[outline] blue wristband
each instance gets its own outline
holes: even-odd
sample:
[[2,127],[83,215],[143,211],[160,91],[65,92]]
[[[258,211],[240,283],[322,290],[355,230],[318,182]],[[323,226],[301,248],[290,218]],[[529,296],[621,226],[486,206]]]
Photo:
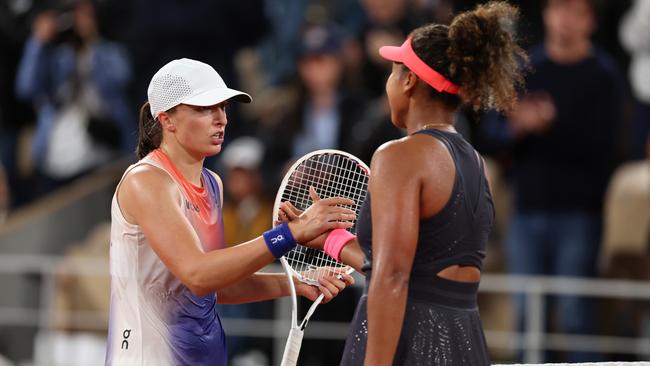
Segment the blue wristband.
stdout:
[[267,231],[262,235],[268,248],[275,258],[279,258],[291,250],[296,247],[296,243],[288,226],[288,224],[284,223],[276,227]]

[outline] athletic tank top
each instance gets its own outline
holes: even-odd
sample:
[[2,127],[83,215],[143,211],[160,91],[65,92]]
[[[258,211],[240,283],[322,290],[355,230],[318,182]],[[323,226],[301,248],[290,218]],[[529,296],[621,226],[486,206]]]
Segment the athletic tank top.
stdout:
[[[484,171],[483,162],[472,147],[460,134],[431,129],[416,132],[434,137],[445,144],[453,158],[456,171],[452,193],[444,208],[434,216],[420,220],[417,246],[411,274],[411,289],[419,288],[419,284],[429,287],[432,277],[445,268],[452,265],[474,266],[480,269],[484,258],[488,237],[494,221],[495,214],[491,195]],[[369,194],[360,210],[357,226],[358,239],[366,258],[364,269],[368,274],[367,279],[371,278],[372,264],[372,229],[370,203],[371,198]]]
[[[228,364],[224,333],[215,308],[217,295],[213,293],[202,297],[194,295],[179,279],[174,276],[154,252],[139,226],[128,223],[122,214],[115,194],[112,199],[111,214],[112,218],[110,252],[111,298],[106,359],[105,364],[115,366],[122,365],[135,366],[197,365],[224,366]],[[147,164],[165,171],[175,182],[181,194],[181,206],[186,217],[196,232],[205,252],[224,248],[223,227],[219,187],[212,173],[204,167],[202,173],[202,187],[198,187],[187,181],[163,152],[157,149],[127,169],[124,175],[137,166]]]

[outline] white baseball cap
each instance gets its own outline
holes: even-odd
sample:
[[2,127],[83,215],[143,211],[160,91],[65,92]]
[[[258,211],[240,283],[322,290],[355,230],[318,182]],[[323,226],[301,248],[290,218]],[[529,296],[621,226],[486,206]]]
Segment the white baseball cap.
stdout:
[[199,106],[211,106],[230,99],[234,99],[241,102],[249,103],[253,100],[249,94],[236,90],[228,88],[223,80],[213,67],[205,63],[187,58],[172,60],[156,72],[152,78],[147,91],[152,117],[157,118],[158,114],[168,110],[180,104],[185,104]]

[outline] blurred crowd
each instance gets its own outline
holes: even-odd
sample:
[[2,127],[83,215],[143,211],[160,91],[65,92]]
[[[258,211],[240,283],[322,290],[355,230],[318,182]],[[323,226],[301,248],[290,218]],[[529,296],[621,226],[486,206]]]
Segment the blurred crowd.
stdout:
[[[287,166],[297,157],[315,149],[333,148],[349,151],[369,163],[374,150],[385,141],[403,136],[391,123],[383,86],[392,66],[376,54],[379,45],[400,45],[410,30],[429,22],[448,23],[453,14],[483,1],[457,0],[132,0],[8,0],[0,2],[0,177],[0,218],[120,157],[134,157],[137,109],[146,99],[146,85],[155,71],[171,59],[189,57],[211,64],[231,86],[253,95],[251,106],[229,105],[224,153],[206,162],[224,177],[226,242],[236,244],[261,234],[270,222],[272,199]],[[581,0],[513,1],[523,14],[520,23],[511,25],[528,51],[526,87],[515,110],[503,115],[466,109],[457,115],[457,129],[488,159],[492,186],[500,218],[486,270],[528,274],[649,279],[650,195],[650,0],[604,1]],[[574,297],[562,297],[555,300],[550,329],[585,335],[599,330],[597,303]],[[650,329],[639,329],[639,317],[610,326],[621,333],[650,333]],[[341,321],[350,321],[354,297],[340,301],[342,311],[330,311]],[[558,356],[550,353],[547,359],[596,360],[601,356],[581,353]],[[514,300],[520,330],[525,323],[523,297]],[[255,307],[241,307],[233,316],[254,316]],[[302,352],[322,360],[324,354]]]

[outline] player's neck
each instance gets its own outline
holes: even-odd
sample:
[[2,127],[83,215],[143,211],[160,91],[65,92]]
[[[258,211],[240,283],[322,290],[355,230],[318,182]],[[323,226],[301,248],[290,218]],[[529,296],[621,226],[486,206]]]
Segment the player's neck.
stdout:
[[430,100],[426,103],[411,103],[406,120],[406,128],[409,135],[427,127],[436,128],[443,130],[455,131],[453,127],[454,115],[454,110],[443,107],[441,103],[433,102],[433,104]]
[[201,186],[201,175],[204,159],[198,159],[190,154],[185,150],[176,145],[163,142],[160,146],[160,150],[170,159],[176,168],[183,176],[189,182],[197,186]]

